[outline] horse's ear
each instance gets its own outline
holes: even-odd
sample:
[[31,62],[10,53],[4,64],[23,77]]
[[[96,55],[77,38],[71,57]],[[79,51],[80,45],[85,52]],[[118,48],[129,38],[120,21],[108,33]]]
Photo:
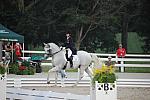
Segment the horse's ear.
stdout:
[[44,43],[43,42],[44,46],[45,46],[48,44]]

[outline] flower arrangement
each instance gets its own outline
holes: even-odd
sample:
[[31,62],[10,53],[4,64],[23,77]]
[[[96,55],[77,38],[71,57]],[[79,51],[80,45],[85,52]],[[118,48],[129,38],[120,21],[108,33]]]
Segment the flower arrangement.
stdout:
[[114,83],[115,80],[116,82],[115,70],[113,65],[109,66],[106,66],[104,63],[101,68],[93,68],[93,77],[92,82],[94,85],[95,81],[98,81],[98,83]]
[[21,70],[22,71],[27,69],[27,67],[25,66],[21,66],[23,65],[19,66],[19,70]]
[[18,66],[19,64],[18,68],[18,72],[15,74],[20,75],[33,75],[35,72],[35,68],[34,70],[33,66],[31,66],[30,62],[26,61],[22,61],[24,62],[19,62]]
[[35,73],[35,69],[34,66],[31,65],[30,62],[24,60],[23,62],[23,60],[19,60],[18,63],[11,64],[10,67],[10,71],[9,72],[13,74],[22,75],[33,75]]

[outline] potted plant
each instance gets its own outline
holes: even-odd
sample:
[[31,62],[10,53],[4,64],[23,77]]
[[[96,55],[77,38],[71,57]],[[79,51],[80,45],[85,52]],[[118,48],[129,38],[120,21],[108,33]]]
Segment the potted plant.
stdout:
[[93,68],[93,76],[91,84],[91,100],[100,100],[98,99],[103,98],[103,100],[109,100],[109,99],[113,100],[117,100],[117,94],[116,79],[115,70],[113,65],[109,66],[107,66],[104,64],[99,68]]

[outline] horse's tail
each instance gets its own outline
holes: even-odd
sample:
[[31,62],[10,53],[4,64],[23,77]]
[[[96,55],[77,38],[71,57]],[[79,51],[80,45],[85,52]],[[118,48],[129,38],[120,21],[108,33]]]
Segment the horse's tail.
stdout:
[[101,67],[102,63],[98,57],[96,56],[98,55],[92,54],[91,53],[92,62],[94,63],[92,67]]

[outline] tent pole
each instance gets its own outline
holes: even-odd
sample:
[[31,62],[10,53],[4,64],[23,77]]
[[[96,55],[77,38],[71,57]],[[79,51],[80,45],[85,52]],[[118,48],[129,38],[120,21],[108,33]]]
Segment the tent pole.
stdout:
[[23,44],[23,61],[24,59],[24,42]]
[[3,51],[2,44],[4,42],[0,41],[0,63],[2,60],[2,49]]
[[12,43],[12,63],[13,61],[13,41]]

